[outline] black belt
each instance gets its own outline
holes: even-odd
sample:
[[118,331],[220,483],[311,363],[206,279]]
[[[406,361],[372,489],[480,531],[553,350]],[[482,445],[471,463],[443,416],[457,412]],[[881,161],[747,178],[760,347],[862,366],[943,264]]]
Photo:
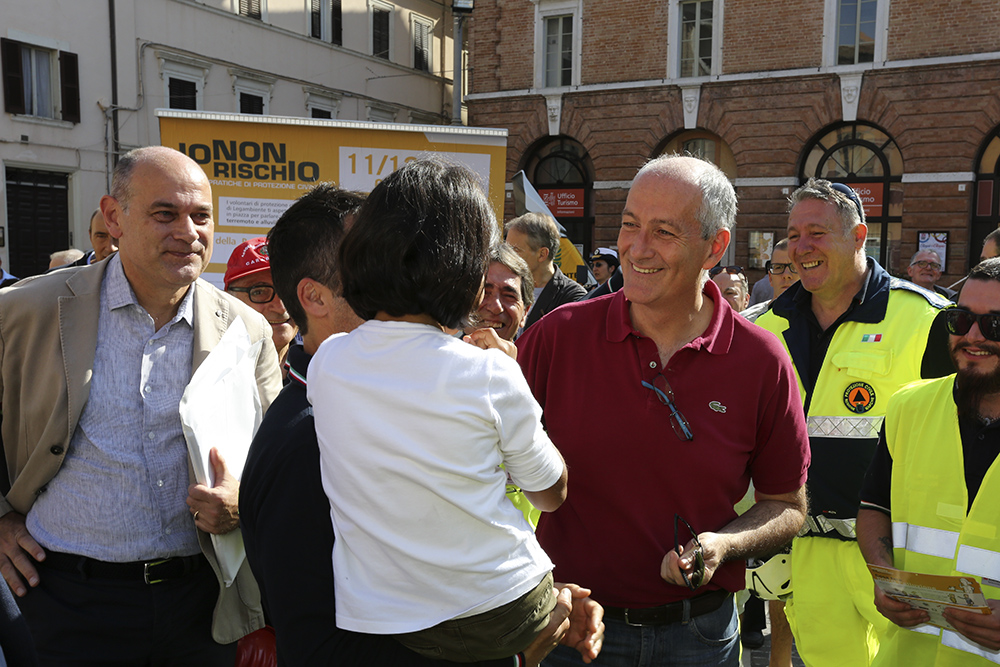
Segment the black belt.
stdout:
[[645,608],[630,608],[604,607],[604,617],[623,621],[630,625],[665,625],[682,621],[684,614],[684,605],[686,601],[690,606],[689,617],[695,617],[716,611],[732,594],[725,590],[716,590],[695,597],[685,601],[679,601],[655,607]]
[[106,579],[140,582],[150,585],[181,578],[195,572],[207,563],[203,554],[146,561],[117,563],[102,561],[83,556],[49,551],[41,565],[60,571],[79,574],[85,578]]

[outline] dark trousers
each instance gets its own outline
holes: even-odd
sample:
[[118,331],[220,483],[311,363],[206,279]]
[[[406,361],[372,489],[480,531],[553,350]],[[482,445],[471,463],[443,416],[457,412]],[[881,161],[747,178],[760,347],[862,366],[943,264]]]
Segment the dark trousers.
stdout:
[[152,585],[140,582],[101,579],[52,569],[41,563],[39,567],[40,584],[17,601],[32,632],[41,665],[129,667],[204,666],[233,667],[238,644],[220,645],[211,638],[212,613],[218,596],[218,584],[212,569],[207,564],[185,577]]

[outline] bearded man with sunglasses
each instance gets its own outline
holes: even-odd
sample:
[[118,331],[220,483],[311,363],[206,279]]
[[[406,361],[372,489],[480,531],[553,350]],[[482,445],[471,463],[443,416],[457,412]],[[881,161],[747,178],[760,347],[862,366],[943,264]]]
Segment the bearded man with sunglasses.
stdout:
[[800,280],[772,303],[771,309],[755,322],[779,336],[795,365],[806,412],[812,458],[808,481],[810,512],[804,532],[794,540],[791,559],[792,597],[785,609],[800,657],[811,667],[867,666],[878,649],[878,638],[888,627],[871,602],[871,579],[854,537],[860,486],[875,447],[888,400],[900,387],[923,377],[939,377],[952,371],[944,343],[945,329],[933,326],[935,317],[948,302],[936,294],[894,278],[865,253],[867,230],[862,202],[849,186],[812,178],[792,194],[787,229],[789,255]]
[[[804,483],[808,462],[805,423],[790,361],[775,338],[735,314],[706,273],[726,252],[735,218],[737,200],[731,183],[715,165],[692,157],[668,156],[651,161],[638,172],[628,194],[617,239],[625,285],[619,292],[559,308],[528,329],[518,342],[518,360],[543,411],[547,431],[573,470],[573,488],[562,508],[541,518],[536,534],[562,577],[575,576],[605,608],[605,642],[597,665],[738,665],[740,644],[733,593],[745,587],[745,558],[774,552],[798,531],[805,513]],[[581,665],[579,656],[558,646],[544,665]],[[744,495],[752,478],[758,503],[739,518],[733,507]],[[586,415],[594,376],[602,379],[601,409]]]
[[876,585],[874,598],[877,609],[893,623],[875,661],[880,665],[977,665],[1000,661],[1000,516],[996,511],[1000,488],[1000,473],[996,470],[1000,441],[1000,259],[988,259],[974,268],[962,288],[957,308],[945,310],[950,352],[958,374],[911,385],[901,390],[891,399],[872,463],[865,478],[857,524],[859,544],[867,563],[928,574],[973,576],[979,582],[993,614],[987,615],[951,609],[943,614],[954,629],[942,629],[929,625],[927,612],[886,596]]

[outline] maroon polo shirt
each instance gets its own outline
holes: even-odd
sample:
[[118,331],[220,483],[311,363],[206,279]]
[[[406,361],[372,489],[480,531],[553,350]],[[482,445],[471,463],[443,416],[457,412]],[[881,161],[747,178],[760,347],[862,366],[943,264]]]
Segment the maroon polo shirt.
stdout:
[[[556,565],[555,579],[591,588],[596,601],[615,607],[651,607],[693,596],[688,589],[665,583],[659,574],[662,557],[674,547],[674,513],[679,513],[698,532],[720,530],[737,516],[733,507],[746,493],[751,477],[758,492],[783,495],[804,485],[809,461],[808,438],[799,394],[789,359],[775,336],[739,317],[722,298],[716,283],[708,280],[703,291],[716,305],[706,332],[679,350],[662,369],[656,345],[633,329],[624,292],[564,306],[547,315],[518,340],[518,361],[543,411],[547,432],[565,457],[569,470],[568,500],[554,513],[543,513],[537,531],[538,539]],[[661,372],[675,393],[675,404],[689,422],[695,439],[685,442],[674,435],[669,410],[642,381],[653,383]],[[719,588],[734,591],[744,588],[744,563],[726,562],[701,592]],[[681,544],[692,537],[681,527]]]

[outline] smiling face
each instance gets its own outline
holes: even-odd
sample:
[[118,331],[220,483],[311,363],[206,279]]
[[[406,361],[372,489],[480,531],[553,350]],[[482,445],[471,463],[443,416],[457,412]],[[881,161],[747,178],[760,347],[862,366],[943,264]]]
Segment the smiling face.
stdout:
[[[272,328],[272,340],[279,355],[291,343],[297,332],[297,328],[290,318],[281,299],[275,294],[272,300],[266,303],[256,303],[251,301],[249,293],[241,291],[234,291],[230,293],[264,316]],[[247,275],[233,281],[229,284],[229,288],[248,288],[258,286],[264,286],[273,287],[272,270],[268,269]]]
[[787,229],[789,258],[796,268],[803,287],[814,295],[834,299],[865,275],[863,250],[867,232],[867,225],[859,224],[845,234],[842,221],[837,212],[835,205],[818,199],[806,199],[795,205],[790,212]]
[[126,276],[137,294],[180,294],[201,275],[211,258],[214,226],[211,187],[204,173],[196,163],[180,153],[163,149],[138,162],[134,167],[130,182],[128,201],[122,202],[109,196],[102,197],[102,207],[108,230],[118,243],[119,253]]
[[711,239],[703,239],[697,213],[701,203],[701,192],[695,181],[697,173],[660,172],[648,171],[638,176],[629,190],[618,239],[619,256],[623,273],[625,295],[634,307],[646,308],[669,307],[670,301],[691,299],[701,291],[701,272],[714,265],[729,243],[729,231],[721,230]]
[[524,321],[526,313],[525,305],[521,297],[521,279],[503,263],[494,261],[490,265],[484,284],[483,298],[478,310],[480,326],[494,328],[499,337],[506,340],[512,340]]
[[[940,264],[940,260],[936,253],[929,251],[921,251],[916,254],[907,270],[907,274],[912,282],[927,289],[933,289],[933,287],[941,277],[942,273]],[[917,262],[925,264],[925,266],[918,265]]]
[[[951,355],[957,369],[960,385],[963,377],[979,384],[994,379],[1000,384],[1000,342],[987,340],[980,331],[979,324],[975,323],[964,336],[949,335],[949,340]],[[959,307],[977,314],[1000,313],[1000,282],[970,279],[963,286],[958,302]]]
[[719,287],[723,297],[737,313],[746,308],[749,301],[749,295],[744,288],[741,276],[728,273],[724,271],[714,276],[712,279]]
[[[792,272],[790,267],[785,267],[783,273],[779,274],[768,273],[768,279],[774,294],[773,299],[777,299],[782,294],[798,280],[798,275]],[[773,252],[771,260],[772,264],[790,264],[790,259],[787,250],[775,248]]]

